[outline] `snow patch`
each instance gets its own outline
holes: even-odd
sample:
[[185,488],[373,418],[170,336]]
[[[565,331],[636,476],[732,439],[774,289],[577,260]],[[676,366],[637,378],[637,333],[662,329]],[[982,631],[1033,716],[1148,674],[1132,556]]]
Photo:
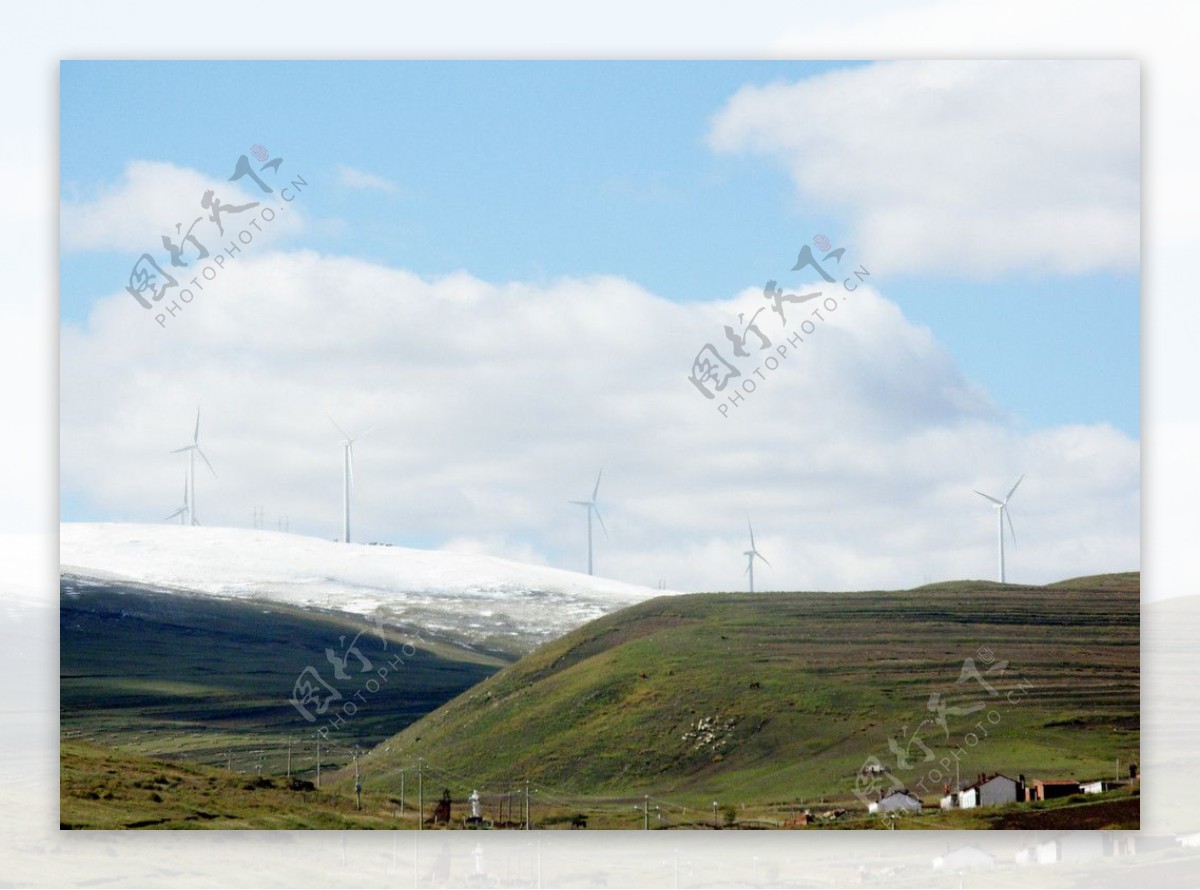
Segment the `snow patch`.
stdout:
[[542,566],[528,565],[478,554],[340,543],[288,533],[262,530],[107,523],[63,523],[60,528],[60,572],[78,578],[174,589],[220,597],[266,599],[297,606],[400,617],[407,623],[450,633],[467,641],[516,636],[529,648],[609,612],[655,597],[674,593]]

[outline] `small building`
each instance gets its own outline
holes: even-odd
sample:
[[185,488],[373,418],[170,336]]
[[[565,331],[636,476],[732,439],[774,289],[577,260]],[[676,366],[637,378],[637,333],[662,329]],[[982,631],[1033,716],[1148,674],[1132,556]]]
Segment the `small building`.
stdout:
[[1128,783],[1124,780],[1115,780],[1099,779],[1080,783],[1080,792],[1086,794],[1096,794],[1127,787]]
[[940,808],[944,810],[957,809],[969,809],[978,806],[978,789],[974,787],[952,791],[947,787],[944,795],[939,802]]
[[1059,779],[1040,779],[1033,782],[1028,799],[1032,801],[1042,801],[1069,796],[1080,792],[1080,784],[1077,780]]
[[921,800],[906,789],[893,789],[880,797],[877,801],[873,801],[868,804],[868,812],[872,814],[882,812],[919,812],[921,808]]
[[982,773],[973,784],[956,792],[948,791],[940,802],[941,809],[969,809],[981,806],[993,806],[1014,803],[1025,799],[1024,775],[1018,781],[999,773],[989,777]]
[[1002,774],[996,774],[977,783],[979,797],[978,802],[980,806],[997,806],[1016,802],[1024,797],[1024,782],[1016,780]]

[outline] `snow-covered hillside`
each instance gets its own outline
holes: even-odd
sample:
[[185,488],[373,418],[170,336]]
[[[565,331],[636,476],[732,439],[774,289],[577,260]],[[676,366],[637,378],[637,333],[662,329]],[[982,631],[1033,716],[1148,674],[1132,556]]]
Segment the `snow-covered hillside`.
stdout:
[[[259,598],[301,606],[371,614],[468,643],[494,645],[521,652],[606,613],[667,592],[571,572],[478,555],[336,542],[273,531],[141,524],[62,523],[60,557],[63,576],[128,583],[226,597]],[[72,588],[69,577],[64,586],[69,594]]]

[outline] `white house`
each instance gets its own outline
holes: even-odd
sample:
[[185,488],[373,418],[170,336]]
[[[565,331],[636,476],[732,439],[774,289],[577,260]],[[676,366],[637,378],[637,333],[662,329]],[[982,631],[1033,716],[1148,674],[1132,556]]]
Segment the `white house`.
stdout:
[[951,793],[942,798],[940,806],[944,809],[958,808],[969,809],[981,806],[992,806],[1013,803],[1023,799],[1024,793],[1023,783],[997,773],[990,778],[983,776],[975,783],[956,793]]

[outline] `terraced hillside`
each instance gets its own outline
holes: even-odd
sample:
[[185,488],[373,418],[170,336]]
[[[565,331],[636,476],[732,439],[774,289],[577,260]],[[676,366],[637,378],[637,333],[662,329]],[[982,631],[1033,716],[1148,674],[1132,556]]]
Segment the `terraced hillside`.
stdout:
[[713,593],[656,599],[598,619],[507,667],[403,731],[363,760],[368,790],[393,791],[401,768],[412,770],[423,760],[458,797],[478,786],[484,794],[501,794],[529,779],[569,802],[665,795],[704,811],[712,801],[791,804],[824,800],[858,806],[856,795],[892,777],[934,802],[957,765],[964,784],[985,771],[1037,777],[1108,778],[1139,754],[1139,575],[1132,573],[1072,580],[1040,588],[967,581],[896,592],[757,594]]

